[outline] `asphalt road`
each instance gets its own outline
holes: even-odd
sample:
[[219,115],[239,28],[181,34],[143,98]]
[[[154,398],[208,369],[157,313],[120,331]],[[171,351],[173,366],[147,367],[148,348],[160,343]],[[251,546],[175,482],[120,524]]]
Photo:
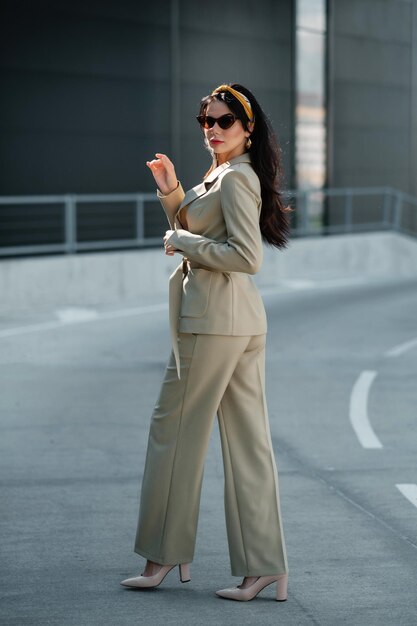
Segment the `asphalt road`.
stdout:
[[118,581],[140,572],[144,561],[132,552],[149,422],[170,347],[165,303],[138,303],[123,309],[42,311],[0,317],[0,383],[1,583],[0,622],[8,626],[41,625],[218,625],[281,624],[285,625],[416,626],[417,619],[417,279],[283,291],[265,296],[269,323],[267,358],[267,390],[272,434],[280,482],[281,503],[290,570],[288,602],[276,603],[272,586],[249,604],[218,599],[213,591],[240,581],[230,575],[223,507],[223,474],[218,430],[215,422],[206,464],[195,559],[191,567],[192,582],[180,585],[175,569],[155,591],[131,591],[120,586]]

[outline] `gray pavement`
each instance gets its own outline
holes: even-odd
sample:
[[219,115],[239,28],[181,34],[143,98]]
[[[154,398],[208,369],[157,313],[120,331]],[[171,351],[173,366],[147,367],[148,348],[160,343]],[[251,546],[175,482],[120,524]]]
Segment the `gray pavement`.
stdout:
[[[41,311],[0,317],[0,388],[1,580],[0,623],[15,626],[52,624],[62,626],[149,624],[161,625],[240,624],[407,626],[417,625],[417,507],[398,490],[396,484],[417,484],[417,345],[389,358],[387,350],[417,337],[417,280],[386,281],[279,292],[265,296],[269,323],[267,358],[267,390],[272,434],[280,481],[281,501],[290,570],[288,602],[276,603],[272,587],[250,603],[235,603],[216,598],[214,590],[238,582],[230,573],[223,508],[223,474],[219,438],[215,422],[206,464],[195,558],[191,568],[192,582],[182,585],[172,571],[159,589],[144,592],[123,589],[118,581],[141,571],[143,560],[132,552],[150,416],[168,355],[169,343],[166,309],[140,312],[141,302],[137,311],[100,310],[90,321],[60,325],[56,311]],[[367,399],[370,423],[384,446],[379,449],[363,449],[349,421],[351,392],[362,371],[378,372]]]

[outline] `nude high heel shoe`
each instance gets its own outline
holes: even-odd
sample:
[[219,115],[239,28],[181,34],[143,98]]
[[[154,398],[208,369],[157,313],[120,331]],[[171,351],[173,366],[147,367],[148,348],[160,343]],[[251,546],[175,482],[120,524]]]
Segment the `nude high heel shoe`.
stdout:
[[[176,567],[176,564],[172,565],[162,565],[159,571],[154,576],[143,576],[143,574],[137,577],[130,578],[123,580],[120,584],[127,587],[142,588],[155,588],[161,583],[169,572]],[[182,583],[189,582],[190,580],[190,576],[189,563],[185,564],[178,564],[180,579]]]
[[239,586],[232,588],[228,588],[217,591],[216,594],[220,597],[233,600],[242,601],[249,601],[256,597],[260,591],[272,583],[276,582],[276,601],[286,601],[287,599],[288,574],[286,572],[285,574],[269,576],[260,576],[253,584],[246,588],[242,588]]

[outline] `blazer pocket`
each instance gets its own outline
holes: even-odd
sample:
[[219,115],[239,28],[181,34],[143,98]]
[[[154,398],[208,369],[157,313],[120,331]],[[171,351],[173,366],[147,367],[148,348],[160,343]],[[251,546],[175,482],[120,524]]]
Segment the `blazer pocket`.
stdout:
[[207,310],[209,301],[213,271],[201,269],[192,269],[183,280],[183,289],[180,315],[183,317],[191,317],[196,318],[204,316]]

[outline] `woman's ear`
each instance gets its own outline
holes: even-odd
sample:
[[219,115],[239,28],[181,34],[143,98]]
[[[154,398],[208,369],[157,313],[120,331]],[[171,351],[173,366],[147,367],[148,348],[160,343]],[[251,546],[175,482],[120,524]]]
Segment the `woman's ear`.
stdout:
[[255,126],[254,122],[248,122],[247,127],[248,131],[251,133],[252,133],[254,129],[254,124]]

